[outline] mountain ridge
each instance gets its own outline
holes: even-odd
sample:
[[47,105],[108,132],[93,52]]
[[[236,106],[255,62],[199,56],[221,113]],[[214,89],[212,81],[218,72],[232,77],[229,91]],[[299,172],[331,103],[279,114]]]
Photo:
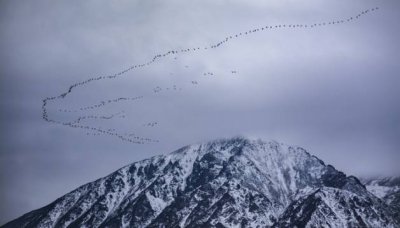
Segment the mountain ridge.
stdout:
[[378,225],[389,227],[399,227],[399,221],[392,208],[387,206],[381,199],[370,193],[356,177],[347,176],[300,147],[289,146],[275,141],[268,142],[240,137],[229,138],[185,146],[169,154],[156,156],[124,166],[107,176],[81,186],[46,206],[26,214],[4,225],[3,227],[203,227],[290,227],[294,225],[305,227],[329,225],[338,227],[355,226],[374,227]]

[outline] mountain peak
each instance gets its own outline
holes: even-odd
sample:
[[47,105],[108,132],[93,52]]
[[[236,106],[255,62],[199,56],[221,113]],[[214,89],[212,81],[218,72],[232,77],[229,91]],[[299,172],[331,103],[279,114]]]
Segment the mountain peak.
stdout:
[[392,212],[376,197],[367,191],[357,178],[347,176],[330,165],[326,165],[319,159],[300,147],[289,146],[275,141],[268,142],[258,139],[250,139],[243,137],[226,138],[183,147],[169,154],[156,156],[121,168],[108,176],[82,186],[58,199],[50,205],[29,213],[5,225],[5,227],[60,226],[123,227],[222,227],[291,226],[298,224],[308,226],[368,226],[373,227],[377,224],[390,227],[399,225]]

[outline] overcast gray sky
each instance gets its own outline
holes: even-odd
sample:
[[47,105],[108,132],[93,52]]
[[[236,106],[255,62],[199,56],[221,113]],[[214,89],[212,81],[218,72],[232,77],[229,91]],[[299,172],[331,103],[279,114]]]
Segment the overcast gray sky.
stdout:
[[[47,204],[64,194],[83,184],[108,174],[124,165],[158,154],[167,153],[187,144],[240,135],[277,141],[300,146],[346,173],[359,176],[400,174],[400,104],[399,76],[400,4],[397,0],[378,1],[374,0],[244,1],[207,0],[195,1],[166,0],[98,1],[5,1],[0,2],[0,102],[1,106],[0,183],[0,224]],[[307,24],[345,19],[376,6],[381,8],[350,23],[307,29],[275,29],[259,32],[232,40],[218,48],[171,56],[156,61],[153,65],[129,72],[119,79],[97,81],[75,89],[65,98],[51,103],[48,108],[52,118],[69,121],[81,114],[106,115],[122,112],[110,120],[87,120],[86,124],[104,129],[113,128],[122,135],[130,133],[159,140],[161,142],[141,145],[124,142],[115,137],[101,135],[93,136],[90,132],[48,123],[41,118],[42,99],[63,94],[72,84],[94,77],[113,74],[130,66],[148,61],[156,54],[189,47],[203,47],[223,40],[226,36],[268,25],[283,24]],[[143,99],[116,103],[93,111],[72,113],[58,112],[58,109],[72,109],[91,105],[103,100],[143,95]],[[142,125],[152,122],[158,122],[153,128]],[[158,93],[152,93],[157,86],[163,89]]]

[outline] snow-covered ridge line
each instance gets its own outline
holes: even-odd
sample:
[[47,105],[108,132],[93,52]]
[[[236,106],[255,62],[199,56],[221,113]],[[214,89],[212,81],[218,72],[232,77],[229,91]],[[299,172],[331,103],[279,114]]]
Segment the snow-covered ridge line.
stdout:
[[19,218],[4,225],[4,227],[169,227],[290,227],[296,226],[301,227],[323,226],[340,227],[346,226],[355,227],[399,227],[400,223],[394,208],[369,192],[357,178],[348,176],[308,153],[305,149],[276,142],[250,139],[242,137],[234,137],[186,146],[169,154],[156,156],[130,164],[107,176],[82,186],[60,198],[47,206],[26,214]]

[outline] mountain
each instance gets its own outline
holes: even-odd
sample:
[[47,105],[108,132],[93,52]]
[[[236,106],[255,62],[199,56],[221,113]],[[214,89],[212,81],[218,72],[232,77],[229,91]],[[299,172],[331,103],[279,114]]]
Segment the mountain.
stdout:
[[82,186],[44,207],[28,213],[4,225],[5,228],[12,227],[296,227],[400,227],[400,223],[395,210],[373,194],[355,177],[347,176],[299,147],[285,145],[274,141],[268,142],[238,137],[201,144],[187,146],[169,154],[157,156],[128,165],[107,176]]
[[400,219],[400,177],[386,177],[384,178],[374,178],[362,179],[363,184],[365,184],[367,189],[376,196],[381,199],[389,206],[395,209],[397,218]]

